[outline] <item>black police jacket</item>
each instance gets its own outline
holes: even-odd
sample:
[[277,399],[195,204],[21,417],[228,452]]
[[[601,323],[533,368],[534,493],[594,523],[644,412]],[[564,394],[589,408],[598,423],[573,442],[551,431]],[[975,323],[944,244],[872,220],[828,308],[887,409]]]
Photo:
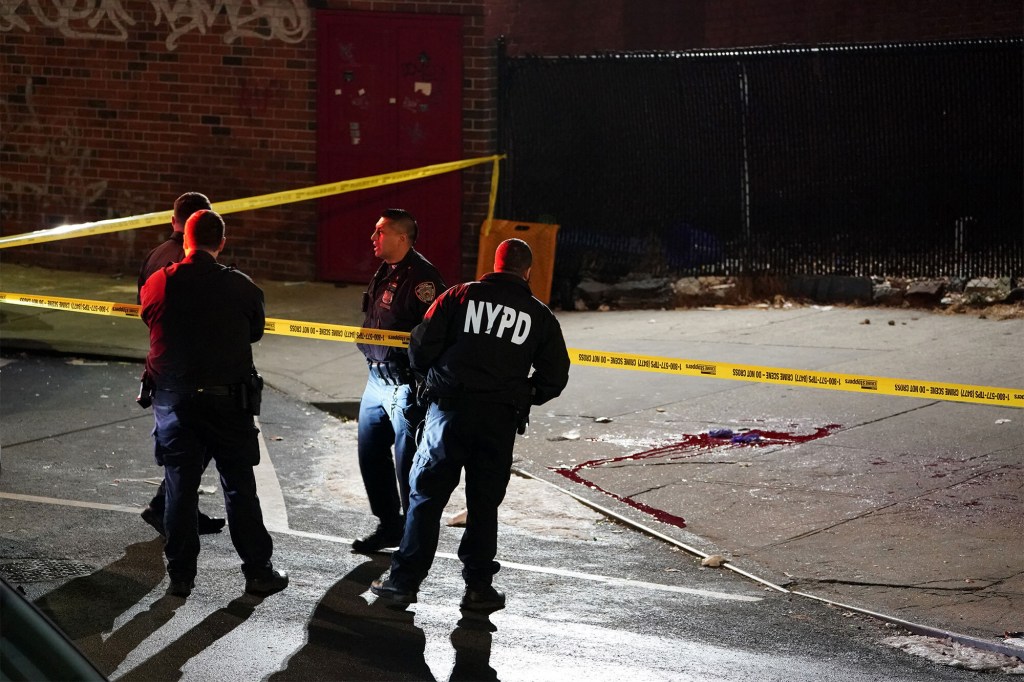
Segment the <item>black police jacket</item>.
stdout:
[[[422,321],[424,314],[437,297],[446,287],[437,268],[413,248],[393,269],[388,263],[382,263],[370,283],[364,297],[363,309],[366,314],[363,328],[408,332]],[[405,348],[359,343],[358,346],[368,360],[376,362],[395,362],[404,367],[409,363]]]
[[204,251],[195,251],[182,261],[158,270],[151,275],[141,289],[141,316],[150,330],[150,348],[145,367],[153,384],[158,389],[186,391],[204,387],[237,385],[250,377],[253,366],[251,345],[263,336],[265,321],[264,293],[247,275],[217,262],[212,255]]
[[408,353],[413,371],[426,376],[427,392],[434,397],[466,397],[485,402],[511,403],[523,408],[541,404],[559,395],[567,384],[570,361],[558,321],[546,305],[531,295],[528,283],[519,276],[509,273],[489,273],[479,281],[454,286],[439,297],[426,314],[423,322],[413,329]]
[[165,242],[154,248],[147,256],[141,266],[137,283],[138,289],[138,297],[137,302],[141,303],[141,289],[150,276],[156,271],[170,264],[181,261],[184,257],[183,232],[174,231]]

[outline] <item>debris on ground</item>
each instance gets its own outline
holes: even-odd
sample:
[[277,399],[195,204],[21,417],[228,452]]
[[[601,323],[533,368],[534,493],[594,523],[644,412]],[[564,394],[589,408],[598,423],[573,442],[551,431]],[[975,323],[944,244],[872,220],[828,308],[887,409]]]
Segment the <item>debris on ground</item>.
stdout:
[[1017,675],[1024,675],[1024,661],[1018,658],[967,646],[947,638],[943,639],[913,635],[889,637],[883,640],[884,644],[927,659],[938,664],[975,671],[1000,672]]

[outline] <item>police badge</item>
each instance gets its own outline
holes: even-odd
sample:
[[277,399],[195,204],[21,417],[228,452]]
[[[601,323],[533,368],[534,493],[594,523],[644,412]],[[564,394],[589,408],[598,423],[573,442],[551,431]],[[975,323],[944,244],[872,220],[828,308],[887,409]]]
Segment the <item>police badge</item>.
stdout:
[[433,282],[428,281],[417,284],[415,288],[415,293],[418,299],[424,303],[432,303],[436,297],[436,289]]

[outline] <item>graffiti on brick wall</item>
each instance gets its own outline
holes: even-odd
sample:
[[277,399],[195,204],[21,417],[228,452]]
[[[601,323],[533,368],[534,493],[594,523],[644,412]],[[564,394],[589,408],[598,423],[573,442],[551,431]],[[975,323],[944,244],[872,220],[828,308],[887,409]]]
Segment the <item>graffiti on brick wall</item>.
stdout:
[[280,92],[286,85],[277,79],[266,81],[241,77],[238,84],[238,106],[247,116],[250,121],[266,114],[270,106],[271,102],[275,100],[275,94]]
[[38,22],[47,27],[57,29],[64,35],[70,37],[83,37],[116,41],[127,41],[127,31],[125,27],[133,25],[134,21],[124,9],[120,0],[102,0],[80,3],[75,0],[51,0],[47,3],[43,0],[0,0],[0,31],[8,31],[16,28],[26,32],[30,32],[30,24],[25,18],[26,12],[18,12],[23,7],[28,9]]
[[227,18],[228,30],[223,36],[224,42],[229,44],[242,37],[249,37],[293,43],[302,41],[310,30],[311,16],[305,0],[187,0],[150,0],[157,13],[157,24],[164,18],[172,29],[165,42],[169,50],[174,50],[181,35],[196,31],[205,34],[208,29],[213,29],[218,16],[223,12]]
[[[292,43],[301,42],[309,33],[311,26],[311,14],[306,0],[149,0],[155,13],[153,26],[167,26],[169,31],[164,41],[169,52],[175,50],[181,36],[195,32],[205,35],[216,30],[219,16],[224,15],[227,27],[223,34],[223,41],[229,44],[240,38],[248,37]],[[14,31],[31,32],[34,21],[69,38],[123,42],[128,41],[128,27],[136,26],[136,21],[125,8],[126,0],[0,0],[0,33]]]
[[89,166],[92,154],[80,129],[63,119],[55,123],[41,118],[34,104],[34,93],[32,79],[28,78],[25,86],[24,113],[17,115],[12,111],[13,105],[0,100],[0,126],[8,140],[25,140],[20,144],[8,143],[14,159],[41,170],[34,179],[28,180],[0,171],[0,201],[6,220],[17,220],[28,214],[38,212],[50,215],[79,215],[107,191],[108,181],[92,178]]

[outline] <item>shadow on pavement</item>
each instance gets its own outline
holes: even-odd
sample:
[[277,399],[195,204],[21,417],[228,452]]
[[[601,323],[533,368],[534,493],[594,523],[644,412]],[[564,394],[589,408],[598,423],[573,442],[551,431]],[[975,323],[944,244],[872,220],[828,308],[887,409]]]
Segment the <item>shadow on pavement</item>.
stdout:
[[451,642],[455,650],[455,662],[448,682],[497,682],[498,678],[497,673],[490,665],[492,634],[497,628],[490,620],[488,615],[462,610],[462,615],[451,635]]
[[389,558],[383,554],[359,565],[337,582],[323,597],[314,611],[309,623],[307,644],[289,658],[286,668],[268,678],[271,682],[352,679],[423,680],[435,681],[424,657],[426,640],[423,631],[413,623],[415,613],[385,605],[379,600],[368,604],[362,595],[368,591],[371,582],[382,575],[389,567]]
[[[189,661],[242,624],[250,617],[263,598],[247,594],[243,594],[224,607],[207,616],[204,620],[183,634],[159,652],[119,678],[126,682],[136,681],[147,682],[154,680],[175,680],[183,678],[182,669]],[[183,600],[172,597],[163,597],[154,603],[153,607],[174,614],[171,606],[184,604]]]
[[135,606],[165,578],[162,537],[148,541],[128,545],[123,557],[94,573],[73,579],[62,586],[38,599],[35,604],[63,630],[105,675],[109,675],[137,645],[167,622],[173,615],[173,610],[157,601],[148,611],[139,614],[105,641],[102,635],[112,630],[116,620],[122,613]]

